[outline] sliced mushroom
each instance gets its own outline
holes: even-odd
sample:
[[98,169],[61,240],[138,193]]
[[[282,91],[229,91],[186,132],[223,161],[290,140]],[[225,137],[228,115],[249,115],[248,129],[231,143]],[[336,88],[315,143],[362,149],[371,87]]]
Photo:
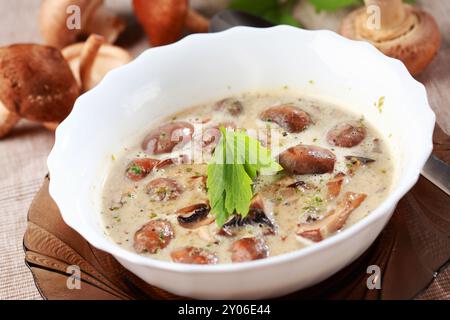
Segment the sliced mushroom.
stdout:
[[219,261],[216,255],[208,250],[190,246],[186,247],[173,250],[170,254],[173,262],[189,264],[215,264]]
[[233,263],[242,262],[256,260],[265,258],[269,255],[269,251],[268,247],[263,239],[259,238],[251,237],[246,237],[248,238],[243,238],[234,242],[231,247],[230,252],[231,250],[231,259]]
[[381,144],[381,142],[379,138],[375,138],[374,140],[373,138],[373,145],[372,152],[380,154],[382,153]]
[[241,114],[243,110],[243,106],[241,102],[238,100],[234,98],[226,98],[219,101],[214,105],[214,109],[218,111],[221,111],[229,114],[233,116],[237,116]]
[[207,176],[205,175],[195,175],[191,177],[190,178],[189,184],[195,189],[205,192],[207,191]]
[[328,199],[330,200],[335,198],[339,196],[343,184],[345,179],[345,174],[341,172],[339,172],[331,179],[327,182],[328,195]]
[[254,225],[260,227],[262,230],[264,235],[270,235],[275,234],[275,226],[270,218],[266,215],[264,203],[262,197],[257,193],[252,200],[248,214],[243,218],[239,215],[233,215],[232,218],[223,225],[219,232],[219,234],[226,236],[234,236],[236,229],[248,225]]
[[117,46],[110,45],[105,43],[105,38],[95,34],[93,34],[84,42],[76,43],[68,46],[62,49],[62,54],[69,64],[74,75],[83,92],[90,90],[98,84],[108,72],[131,61],[131,55],[125,50]]
[[[370,42],[386,55],[399,59],[404,62],[411,74],[416,75],[425,69],[435,56],[440,46],[441,41],[441,37],[438,25],[432,16],[419,8],[402,3],[402,0],[365,0],[366,7],[358,9],[351,13],[343,20],[340,31],[341,34],[351,39],[360,40],[365,40]],[[378,8],[379,12],[377,16],[381,22],[379,26],[369,22],[376,22],[373,17],[374,11],[370,8]]]
[[367,195],[362,193],[346,192],[342,200],[339,201],[335,209],[327,215],[322,220],[318,220],[312,223],[308,223],[300,224],[297,232],[297,236],[316,242],[320,241],[339,230],[344,226],[349,216],[354,210],[360,206],[362,202],[366,199]]
[[375,160],[374,159],[358,156],[345,156],[345,159],[353,163],[358,162],[364,165],[375,162]]
[[130,180],[137,181],[141,180],[147,176],[159,162],[159,160],[148,158],[138,158],[140,159],[135,159],[128,164],[126,171],[126,175]]
[[3,104],[0,101],[0,138],[1,138],[7,135],[14,127],[20,119],[20,117],[16,114],[5,108]]
[[183,227],[189,229],[195,229],[205,225],[211,224],[215,219],[213,215],[209,215],[210,209],[210,205],[202,203],[193,205],[177,210],[178,217],[177,218],[179,224]]
[[174,238],[175,234],[171,224],[169,221],[162,219],[155,219],[157,220],[152,220],[143,226],[135,233],[134,240],[134,247],[135,251],[139,253],[148,252],[154,254],[160,249],[167,247],[172,239]]
[[210,127],[205,128],[205,129],[202,133],[201,141],[202,147],[203,150],[207,152],[211,153],[213,152],[221,137],[221,133],[220,128],[222,127],[226,129],[236,129],[236,125],[234,122],[230,121],[225,121]]
[[294,176],[288,175],[272,183],[265,188],[265,191],[273,195],[273,199],[278,202],[282,200],[285,204],[291,201],[291,200],[296,201],[299,195],[299,192],[303,193],[317,188],[314,184],[300,180],[296,180]]
[[183,192],[182,187],[178,184],[176,180],[172,179],[164,178],[158,178],[149,182],[146,187],[146,191],[149,196],[151,201],[168,201],[176,199]]
[[297,133],[302,131],[306,129],[312,122],[310,115],[306,112],[292,105],[288,104],[287,105],[283,105],[271,107],[267,109],[260,114],[260,119],[264,121],[273,122],[277,124],[289,132],[293,133]]
[[286,171],[292,174],[320,174],[333,172],[336,159],[335,155],[329,150],[317,146],[307,145],[297,145],[286,150],[279,155],[279,163]]
[[348,122],[344,122],[337,125],[330,130],[327,134],[327,139],[328,143],[334,146],[349,148],[353,147],[357,145],[363,141],[366,136],[366,131],[365,127],[357,123]]
[[209,20],[202,16],[193,10],[190,10],[188,0],[133,0],[133,9],[140,23],[143,27],[148,37],[151,44],[155,47],[172,43],[180,39],[183,34],[183,30],[185,26],[192,32],[208,32]]
[[194,127],[190,123],[186,122],[172,122],[163,125],[153,130],[147,135],[142,144],[142,147],[145,152],[149,154],[159,154],[168,153],[173,151],[175,147],[180,147],[191,141],[194,131]]
[[60,122],[69,114],[80,91],[75,79],[67,63],[58,49],[46,46],[31,44],[17,44],[0,48],[0,100],[7,109],[21,117],[34,121],[45,122]]
[[306,182],[302,180],[300,180],[292,183],[287,186],[288,188],[299,189],[303,191],[308,190],[316,189],[317,187],[314,185],[310,183]]
[[369,164],[375,162],[375,160],[370,158],[363,157],[357,156],[345,156],[345,159],[348,161],[347,166],[348,170],[348,174],[352,177],[355,173],[361,166]]
[[[83,36],[87,36],[91,34],[99,34],[106,38],[108,42],[113,43],[121,32],[125,29],[125,22],[120,18],[108,10],[103,4],[104,0],[43,0],[41,4],[39,15],[39,26],[41,34],[47,44],[51,45],[57,48],[62,48],[79,40]],[[79,18],[80,28],[76,26],[76,18]],[[74,25],[72,29],[68,25],[71,21]],[[73,15],[71,19],[69,13]]]
[[160,161],[159,162],[155,167],[155,169],[160,170],[173,165],[187,164],[191,163],[191,159],[190,159],[189,155],[184,154],[182,155],[177,156],[179,157],[169,158],[165,159]]

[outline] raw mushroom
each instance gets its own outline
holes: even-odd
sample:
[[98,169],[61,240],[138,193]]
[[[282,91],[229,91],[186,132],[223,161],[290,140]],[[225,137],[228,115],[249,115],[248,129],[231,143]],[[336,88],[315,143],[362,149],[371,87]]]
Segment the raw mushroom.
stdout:
[[7,109],[21,117],[34,121],[45,122],[60,122],[69,114],[80,91],[79,87],[72,73],[68,64],[64,59],[59,50],[52,47],[33,44],[17,44],[0,48],[0,100]]
[[[81,93],[88,91],[97,85],[109,71],[131,61],[131,55],[125,50],[117,46],[105,43],[105,38],[96,34],[92,34],[85,42],[76,43],[68,46],[61,50],[62,54],[68,63],[77,82],[81,89]],[[45,122],[44,125],[47,129],[54,131],[58,125],[58,123]]]
[[177,219],[179,224],[183,227],[189,229],[195,229],[202,226],[212,223],[215,219],[213,216],[209,216],[210,207],[208,204],[200,203],[202,204],[197,204],[180,209],[177,212],[178,216]]
[[7,109],[0,101],[0,138],[4,137],[5,136],[10,132],[20,119],[20,117],[16,114]]
[[62,54],[69,64],[75,77],[77,80],[83,92],[90,90],[102,80],[106,73],[113,69],[125,64],[131,61],[131,56],[127,51],[117,46],[115,46],[105,43],[105,38],[94,34],[88,38],[86,42],[77,43],[66,47],[62,50]]
[[152,46],[159,46],[172,43],[180,39],[183,34],[184,26],[193,33],[203,32],[207,32],[209,27],[209,20],[189,8],[189,0],[133,0],[133,5],[134,11],[140,23],[143,27],[150,41]]
[[[104,36],[109,43],[113,43],[121,32],[125,29],[125,22],[120,18],[106,8],[103,4],[104,0],[43,0],[41,4],[39,15],[39,26],[41,34],[47,44],[51,45],[57,48],[61,48],[81,40],[81,36],[88,36],[91,34],[98,34]],[[70,15],[73,14],[70,9],[79,7],[81,22],[81,28],[68,28],[71,19]]]
[[[441,38],[439,29],[433,17],[429,14],[414,6],[403,4],[402,0],[365,0],[366,7],[361,8],[351,13],[344,19],[340,29],[340,33],[348,38],[358,40],[365,40],[370,42],[386,55],[399,59],[406,65],[411,74],[415,75],[423,71],[433,58],[437,52],[440,46]],[[370,6],[377,6],[380,10],[380,28],[377,28],[371,24],[374,13],[370,11]]]

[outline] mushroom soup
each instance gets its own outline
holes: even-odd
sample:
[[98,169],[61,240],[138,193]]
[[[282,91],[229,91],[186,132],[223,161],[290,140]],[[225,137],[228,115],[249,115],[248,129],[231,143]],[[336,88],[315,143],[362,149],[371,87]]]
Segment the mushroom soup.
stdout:
[[[190,108],[172,116],[147,129],[141,140],[127,147],[122,154],[113,156],[112,166],[104,186],[102,216],[106,234],[120,246],[150,258],[184,263],[207,264],[239,262],[265,258],[297,250],[321,241],[346,228],[368,215],[385,199],[390,190],[394,173],[389,149],[382,136],[360,115],[352,114],[337,106],[317,100],[303,99],[289,93],[247,93],[241,95]],[[245,136],[249,145],[255,142],[261,150],[270,150],[277,170],[264,172],[259,166],[233,164],[211,167],[216,154],[228,140],[228,132],[238,132]],[[241,213],[236,209],[224,216],[233,200],[238,201],[236,208],[244,208]],[[242,178],[251,189],[249,195],[245,185],[232,185]],[[222,168],[235,174],[227,177],[226,172],[218,181]]]

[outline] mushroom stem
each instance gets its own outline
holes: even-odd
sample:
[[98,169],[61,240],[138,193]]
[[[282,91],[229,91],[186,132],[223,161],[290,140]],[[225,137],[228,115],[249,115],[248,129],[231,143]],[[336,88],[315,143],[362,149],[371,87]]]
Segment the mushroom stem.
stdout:
[[366,7],[374,5],[380,8],[381,18],[381,25],[383,29],[395,28],[405,20],[406,14],[404,6],[402,0],[364,0]]
[[361,16],[367,23],[361,22],[360,24],[362,28],[361,33],[366,38],[376,42],[387,41],[398,38],[407,33],[412,29],[417,22],[417,18],[411,10],[407,10],[407,5],[403,4],[402,0],[364,0],[367,9],[371,6],[375,6],[379,8],[380,20],[380,24],[379,28],[369,24],[370,19],[370,15],[373,15],[373,12],[366,11],[366,15]]
[[190,31],[196,33],[203,33],[208,32],[209,26],[209,19],[208,19],[194,10],[190,9],[189,9],[187,13],[186,19],[185,22],[185,27]]
[[119,35],[125,28],[125,24],[124,20],[117,16],[112,12],[100,3],[96,9],[93,13],[91,18],[88,22],[86,29],[87,34],[97,34],[103,36],[108,43],[113,43],[117,39]]
[[5,136],[10,132],[20,119],[20,117],[16,114],[7,109],[2,103],[0,100],[0,138],[4,137]]
[[105,42],[105,37],[94,34],[87,39],[84,45],[81,53],[79,71],[82,89],[83,93],[87,89],[86,85],[91,77],[92,68],[100,48]]
[[365,40],[370,42],[385,54],[391,57],[399,59],[405,64],[411,74],[416,75],[424,70],[426,66],[430,63],[440,47],[441,39],[439,27],[433,17],[429,14],[416,6],[405,4],[400,0],[364,0],[367,5],[352,12],[342,21],[340,33],[348,38],[356,40]]

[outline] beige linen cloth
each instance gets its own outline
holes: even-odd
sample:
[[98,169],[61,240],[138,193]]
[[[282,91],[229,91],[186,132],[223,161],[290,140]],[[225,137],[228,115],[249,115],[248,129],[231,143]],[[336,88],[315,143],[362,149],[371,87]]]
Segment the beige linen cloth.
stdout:
[[[22,247],[22,238],[26,228],[27,212],[33,197],[39,188],[47,171],[46,159],[54,141],[53,134],[38,125],[23,121],[10,136],[0,141],[0,299],[40,299],[41,297],[35,286],[30,272],[24,263],[24,253]],[[450,1],[436,0],[420,1],[437,19],[444,37],[442,49],[437,58],[420,80],[426,84],[430,98],[430,102],[437,113],[441,127],[450,134],[450,91],[450,70],[441,66],[450,62],[450,18],[446,16],[450,9]],[[20,0],[11,1],[7,0],[0,0],[0,46],[18,42],[41,42],[37,29],[37,13],[40,1]],[[448,266],[437,278],[432,285],[419,297],[425,299],[450,299],[450,269]],[[107,4],[113,7],[120,7],[129,5],[129,0],[109,0]],[[194,0],[193,3],[200,4],[203,0]],[[221,4],[226,1],[220,0]]]

